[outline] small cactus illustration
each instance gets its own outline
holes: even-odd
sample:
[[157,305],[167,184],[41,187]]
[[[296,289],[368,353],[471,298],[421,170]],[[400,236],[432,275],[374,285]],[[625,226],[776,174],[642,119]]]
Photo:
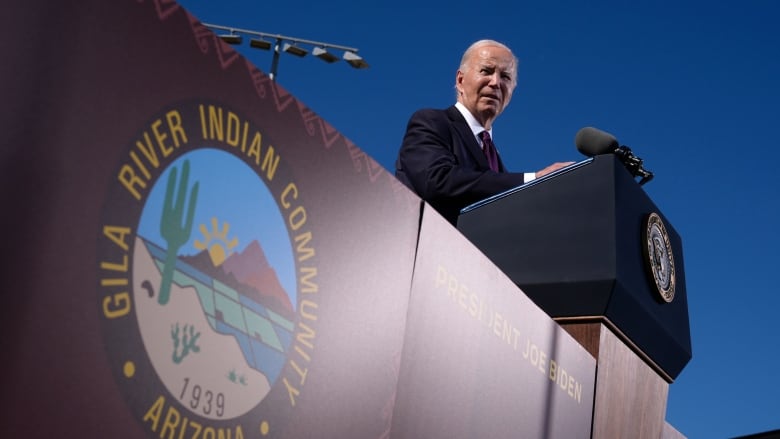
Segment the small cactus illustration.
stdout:
[[180,330],[178,322],[175,326],[172,326],[171,334],[174,345],[172,356],[174,363],[178,364],[182,362],[184,358],[188,356],[190,352],[200,352],[200,348],[197,344],[197,341],[200,336],[200,332],[195,332],[194,326],[184,324],[183,333],[180,337]]

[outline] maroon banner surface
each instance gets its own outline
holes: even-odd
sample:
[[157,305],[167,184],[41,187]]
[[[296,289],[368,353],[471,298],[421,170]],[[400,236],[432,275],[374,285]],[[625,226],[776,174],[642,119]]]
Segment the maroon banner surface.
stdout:
[[245,60],[173,1],[75,1],[45,7],[19,1],[3,14],[6,33],[20,35],[31,29],[47,29],[23,39],[3,39],[2,130],[8,138],[0,152],[2,215],[10,258],[4,259],[2,325],[4,356],[0,402],[7,412],[0,426],[0,437],[384,437],[390,427],[419,219],[419,200],[350,141]]

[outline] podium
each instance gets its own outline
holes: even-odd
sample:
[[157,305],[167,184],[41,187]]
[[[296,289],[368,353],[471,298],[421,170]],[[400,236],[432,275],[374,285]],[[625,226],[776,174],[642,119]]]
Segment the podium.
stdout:
[[637,422],[654,424],[643,427],[641,437],[662,437],[668,385],[676,378],[692,357],[681,238],[617,157],[608,154],[597,156],[550,175],[465,208],[458,219],[457,228],[506,274],[539,306],[579,341],[597,360],[598,368],[594,412],[593,437],[636,437]]

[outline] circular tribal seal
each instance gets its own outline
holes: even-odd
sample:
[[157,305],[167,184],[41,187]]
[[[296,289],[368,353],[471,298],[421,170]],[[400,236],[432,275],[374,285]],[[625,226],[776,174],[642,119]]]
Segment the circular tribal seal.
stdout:
[[647,270],[652,282],[661,298],[668,304],[674,299],[676,282],[674,257],[670,240],[662,219],[657,213],[651,213],[647,218],[644,224],[643,231],[644,256]]
[[305,382],[316,345],[318,304],[313,293],[302,299],[301,294],[317,292],[316,236],[311,225],[315,217],[306,208],[304,186],[299,185],[282,148],[275,148],[248,117],[215,103],[184,102],[157,113],[132,141],[116,172],[105,203],[101,225],[97,231],[99,308],[102,318],[106,349],[115,377],[133,413],[152,436],[186,438],[240,438],[280,434],[294,418],[288,413],[303,396]]

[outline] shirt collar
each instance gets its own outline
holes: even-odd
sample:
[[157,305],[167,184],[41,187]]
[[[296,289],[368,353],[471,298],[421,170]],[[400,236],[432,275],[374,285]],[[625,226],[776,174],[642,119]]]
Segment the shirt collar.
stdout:
[[[481,141],[480,134],[481,132],[485,131],[485,129],[476,119],[466,107],[459,101],[455,103],[455,106],[460,112],[462,114],[474,135]],[[492,128],[489,130],[487,130],[490,134],[492,139]]]

